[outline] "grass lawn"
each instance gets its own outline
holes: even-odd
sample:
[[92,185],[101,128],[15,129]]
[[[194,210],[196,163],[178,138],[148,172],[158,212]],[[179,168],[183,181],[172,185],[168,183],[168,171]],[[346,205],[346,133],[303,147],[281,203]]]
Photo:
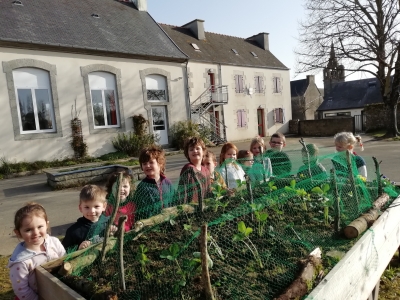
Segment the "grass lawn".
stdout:
[[[399,253],[397,252],[387,268],[381,278],[380,285],[379,300],[389,300],[400,299],[400,272]],[[11,285],[8,275],[8,269],[6,268],[9,256],[0,256],[0,300],[10,300],[14,299],[14,296]]]

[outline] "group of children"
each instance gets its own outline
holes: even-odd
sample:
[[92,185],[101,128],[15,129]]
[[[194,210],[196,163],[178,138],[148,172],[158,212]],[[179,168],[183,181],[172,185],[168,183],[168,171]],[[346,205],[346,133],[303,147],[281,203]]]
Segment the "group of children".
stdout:
[[[107,191],[96,185],[85,185],[79,194],[79,209],[82,215],[75,224],[68,228],[62,243],[57,238],[49,236],[49,222],[44,207],[36,203],[28,203],[16,212],[14,222],[14,231],[18,238],[24,240],[15,249],[8,264],[12,285],[17,299],[38,299],[37,286],[34,269],[45,262],[62,256],[68,252],[86,248],[101,241],[105,234],[111,234],[117,230],[116,226],[120,215],[126,215],[125,231],[131,230],[137,220],[148,218],[161,212],[162,208],[184,203],[196,202],[209,196],[212,190],[212,185],[217,184],[230,192],[248,178],[252,181],[268,180],[272,176],[278,176],[291,173],[292,165],[287,154],[282,151],[286,144],[285,136],[280,133],[272,134],[269,144],[271,148],[267,150],[262,137],[256,137],[251,142],[249,150],[240,150],[232,143],[225,143],[221,150],[218,167],[215,154],[207,150],[203,141],[195,136],[185,141],[184,154],[188,161],[183,167],[176,192],[171,182],[165,175],[165,155],[163,150],[155,146],[149,147],[142,150],[139,157],[139,163],[146,177],[134,189],[132,176],[127,172],[123,172],[120,187],[120,204],[109,233],[104,233],[117,202],[114,197],[119,173],[112,174],[107,184]],[[353,151],[357,142],[362,146],[361,139],[348,132],[342,132],[334,136],[336,151],[344,153],[348,151],[354,160],[360,175],[367,177],[365,161]],[[298,176],[315,175],[325,172],[325,168],[318,162],[318,148],[313,144],[308,144],[302,151],[304,165],[298,170]],[[332,160],[334,168],[341,172],[348,172],[342,158]]]

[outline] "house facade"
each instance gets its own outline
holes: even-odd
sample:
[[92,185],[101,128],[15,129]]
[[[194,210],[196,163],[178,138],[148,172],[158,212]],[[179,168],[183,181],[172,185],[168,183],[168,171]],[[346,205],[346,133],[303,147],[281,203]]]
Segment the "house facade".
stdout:
[[168,128],[174,122],[187,119],[189,115],[181,113],[188,110],[186,72],[187,57],[171,40],[146,11],[146,1],[127,2],[108,0],[64,1],[58,0],[48,1],[44,0],[30,1],[22,0],[10,2],[0,1],[0,58],[1,62],[0,85],[0,102],[4,108],[0,111],[1,128],[0,143],[0,156],[10,160],[28,161],[57,159],[72,156],[74,150],[70,147],[71,133],[71,120],[77,117],[82,121],[82,133],[90,155],[96,156],[115,151],[111,142],[118,134],[132,130],[132,116],[141,114],[150,121],[149,131],[159,135],[161,145],[169,145]]
[[306,79],[296,80],[290,82],[291,93],[292,113],[292,119],[297,120],[311,120],[318,119],[318,115],[317,110],[322,102],[323,98],[321,93],[315,82],[315,75],[307,75]]
[[214,141],[218,143],[248,139],[252,138],[257,135],[267,136],[279,131],[284,133],[288,131],[288,122],[291,118],[290,85],[289,69],[282,64],[269,50],[268,33],[261,33],[246,39],[230,36],[207,32],[204,29],[204,21],[197,19],[182,26],[161,25],[164,30],[178,46],[189,58],[187,69],[191,120],[213,128],[214,134]]

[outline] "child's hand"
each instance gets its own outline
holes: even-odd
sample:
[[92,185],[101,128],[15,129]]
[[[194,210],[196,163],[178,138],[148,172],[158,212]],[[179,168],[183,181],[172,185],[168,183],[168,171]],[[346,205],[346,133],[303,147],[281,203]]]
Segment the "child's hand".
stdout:
[[111,225],[110,228],[110,232],[109,233],[110,235],[114,235],[114,234],[118,229],[118,227],[114,225]]
[[80,245],[78,249],[79,250],[84,249],[90,246],[91,244],[91,242],[89,241],[83,241]]

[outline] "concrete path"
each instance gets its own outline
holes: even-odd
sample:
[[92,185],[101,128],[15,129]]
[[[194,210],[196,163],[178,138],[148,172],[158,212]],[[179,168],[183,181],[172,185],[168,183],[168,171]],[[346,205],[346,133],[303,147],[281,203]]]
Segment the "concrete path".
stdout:
[[[13,233],[13,220],[15,211],[29,201],[33,201],[41,203],[46,209],[49,217],[52,233],[52,235],[64,235],[66,229],[81,216],[78,209],[78,197],[80,188],[69,189],[58,191],[52,191],[46,184],[46,178],[44,174],[29,176],[12,179],[0,180],[0,255],[7,255],[11,254],[16,245],[18,240]],[[395,142],[373,141],[370,137],[364,136],[364,143],[365,151],[360,154],[370,162],[370,157],[374,156],[381,160],[381,172],[394,181],[400,182],[400,142]],[[183,154],[179,154],[167,157],[167,175],[173,183],[178,179],[181,168],[187,161]],[[305,138],[306,143],[314,143],[319,147],[322,154],[325,154],[334,152],[333,141],[333,137],[327,138]],[[299,138],[293,138],[289,137],[287,140],[287,146],[286,150],[295,149],[301,149],[301,145],[298,142]],[[239,150],[249,148],[249,141],[235,143]],[[217,156],[220,152],[221,146],[210,148]]]

